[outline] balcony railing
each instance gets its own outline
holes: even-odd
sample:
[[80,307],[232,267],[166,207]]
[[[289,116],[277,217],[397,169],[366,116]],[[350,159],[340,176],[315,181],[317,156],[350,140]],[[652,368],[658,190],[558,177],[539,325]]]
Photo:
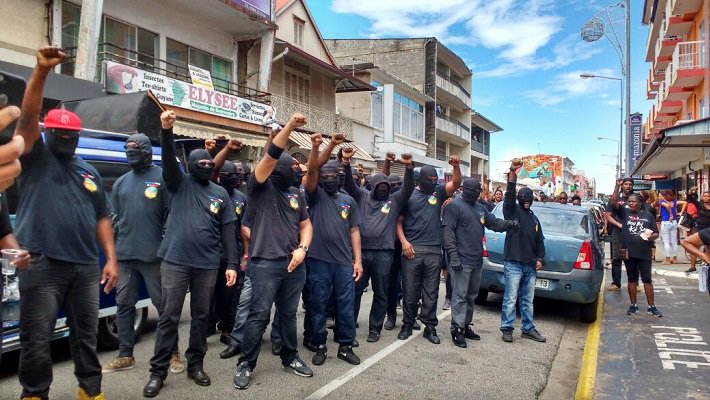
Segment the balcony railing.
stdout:
[[469,91],[458,81],[447,76],[437,72],[436,82],[437,86],[452,94],[465,104],[470,110],[471,107],[471,99]]
[[[111,61],[123,64],[185,82],[191,82],[189,68],[184,65],[179,65],[150,55],[127,49],[108,43],[100,43],[98,47],[97,64],[101,64],[104,61]],[[218,77],[211,76],[215,90],[269,105],[271,95],[267,93]],[[62,74],[73,74],[76,55],[76,47],[66,49],[67,55],[62,66]]]
[[437,117],[436,128],[451,134],[459,137],[467,141],[471,141],[470,128],[464,124],[446,115],[441,113],[437,113]]
[[690,42],[679,42],[675,47],[672,58],[672,65],[674,70],[697,69],[703,69],[705,61],[701,51],[705,41],[692,41]]
[[306,126],[307,129],[327,134],[336,133],[344,133],[349,139],[353,139],[353,120],[341,116],[334,113],[311,105],[306,103],[291,99],[281,95],[271,94],[271,104],[277,112],[278,119],[285,122],[292,114],[298,112],[302,114],[306,117],[308,122]]
[[479,153],[486,154],[485,151],[485,147],[483,143],[473,140],[471,142],[471,150]]

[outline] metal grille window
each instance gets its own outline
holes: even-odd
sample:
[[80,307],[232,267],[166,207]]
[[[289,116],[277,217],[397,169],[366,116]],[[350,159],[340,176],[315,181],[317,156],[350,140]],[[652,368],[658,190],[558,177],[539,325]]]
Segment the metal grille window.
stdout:
[[284,59],[284,79],[285,97],[305,103],[310,103],[310,68],[307,66],[290,59]]

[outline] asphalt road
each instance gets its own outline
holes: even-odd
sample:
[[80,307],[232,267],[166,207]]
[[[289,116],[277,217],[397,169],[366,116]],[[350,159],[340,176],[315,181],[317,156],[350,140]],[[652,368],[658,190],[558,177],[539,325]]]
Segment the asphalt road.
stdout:
[[[209,349],[205,361],[205,370],[213,379],[210,387],[199,387],[186,378],[186,373],[169,376],[159,397],[173,399],[248,397],[254,399],[320,399],[412,398],[425,399],[466,398],[489,399],[534,399],[544,389],[564,331],[574,329],[577,333],[586,329],[586,325],[575,322],[565,325],[568,319],[576,319],[577,306],[540,301],[536,301],[536,324],[540,332],[548,338],[547,344],[519,338],[520,331],[516,328],[514,344],[500,341],[499,323],[501,295],[491,294],[487,305],[477,308],[474,314],[475,330],[483,337],[481,342],[470,342],[467,350],[453,346],[448,332],[450,323],[449,312],[442,310],[444,287],[442,283],[441,288],[439,333],[442,339],[440,346],[431,344],[421,336],[421,331],[405,342],[396,340],[399,327],[392,331],[384,331],[379,343],[366,343],[365,338],[371,291],[365,294],[359,322],[361,327],[357,334],[362,346],[355,349],[363,363],[356,368],[334,357],[337,347],[329,342],[330,356],[323,366],[314,367],[315,377],[304,378],[282,371],[279,358],[271,355],[268,328],[258,365],[248,391],[239,391],[232,386],[235,359],[220,360],[218,354],[224,347],[215,334],[208,339]],[[156,314],[151,309],[148,327],[135,349],[136,365],[135,369],[104,375],[103,388],[108,399],[142,399],[142,389],[148,378],[149,359],[152,354],[155,334]],[[54,381],[50,394],[54,399],[70,399],[75,397],[77,387],[66,339],[53,344],[54,368]],[[4,354],[0,368],[0,399],[18,398],[21,389],[16,374],[18,353]],[[180,327],[181,349],[184,352],[189,332],[189,309],[187,302]],[[100,352],[101,363],[110,361],[116,352]],[[304,360],[310,365],[312,353],[304,349],[299,349]],[[567,385],[574,387],[576,379]],[[300,311],[299,320],[305,315]]]

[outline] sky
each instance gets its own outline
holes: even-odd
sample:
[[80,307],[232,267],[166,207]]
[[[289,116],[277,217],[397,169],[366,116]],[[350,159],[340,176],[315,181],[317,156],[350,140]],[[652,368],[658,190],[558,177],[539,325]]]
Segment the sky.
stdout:
[[[324,38],[435,37],[459,55],[473,72],[472,108],[503,128],[502,132],[491,134],[491,175],[500,162],[522,155],[541,153],[567,156],[589,176],[596,178],[599,192],[609,193],[613,187],[619,142],[596,139],[601,136],[618,139],[620,131],[620,81],[604,79],[580,79],[579,74],[584,73],[613,77],[622,77],[621,62],[611,42],[605,37],[591,44],[581,39],[580,28],[595,15],[616,2],[610,0],[436,0],[305,0]],[[646,81],[650,65],[644,61],[648,27],[641,24],[643,1],[633,0],[631,4],[631,75],[631,113],[648,114],[651,102],[646,99]],[[612,25],[622,41],[624,33],[623,7],[609,7],[611,22],[605,29],[610,34]]]

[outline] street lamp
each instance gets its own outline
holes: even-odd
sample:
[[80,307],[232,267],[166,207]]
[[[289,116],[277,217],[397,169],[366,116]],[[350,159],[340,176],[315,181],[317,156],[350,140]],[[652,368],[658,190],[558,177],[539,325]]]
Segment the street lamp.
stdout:
[[619,139],[615,139],[607,137],[596,137],[596,139],[602,141],[602,140],[606,140],[616,142],[618,143],[619,152],[617,156],[606,155],[602,155],[602,156],[611,157],[617,158],[617,178],[622,176],[621,175],[622,169],[621,146],[621,136]]
[[[626,113],[622,119],[626,124],[626,137],[627,143],[631,139],[630,126],[630,95],[631,91],[630,78],[630,0],[623,0],[608,6],[596,14],[588,21],[584,25],[581,29],[580,33],[583,40],[589,42],[595,42],[605,36],[610,41],[616,52],[621,65],[621,70],[625,83]],[[624,21],[625,45],[623,49],[621,43],[614,27],[614,22],[611,17],[610,8],[619,7],[624,9]],[[619,80],[620,84],[624,82],[619,78],[615,78],[595,76],[591,74],[581,74],[581,78],[589,78],[594,77],[598,78]],[[620,140],[619,147],[619,157],[621,160],[621,150],[622,144]],[[631,155],[627,153],[627,163],[629,162]]]

